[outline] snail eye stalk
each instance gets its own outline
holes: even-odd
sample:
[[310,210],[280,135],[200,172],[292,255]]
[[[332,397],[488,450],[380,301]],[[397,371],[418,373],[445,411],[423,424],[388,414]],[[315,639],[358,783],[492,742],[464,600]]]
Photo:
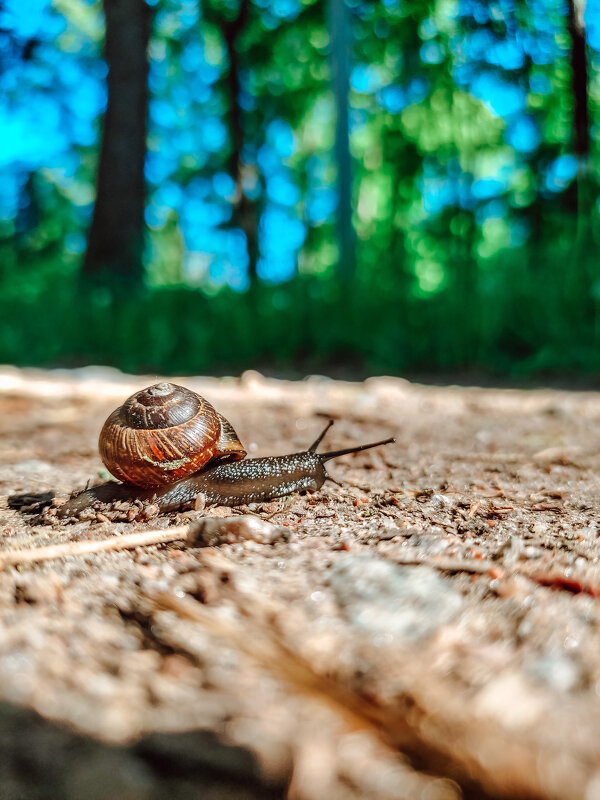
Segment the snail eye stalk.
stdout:
[[322,454],[317,454],[322,463],[337,457],[348,454],[359,452],[395,442],[395,438],[391,437],[384,440],[334,451],[330,451]]
[[334,421],[330,419],[329,421],[324,429],[318,437],[308,449],[308,452],[314,453],[326,434],[333,425]]

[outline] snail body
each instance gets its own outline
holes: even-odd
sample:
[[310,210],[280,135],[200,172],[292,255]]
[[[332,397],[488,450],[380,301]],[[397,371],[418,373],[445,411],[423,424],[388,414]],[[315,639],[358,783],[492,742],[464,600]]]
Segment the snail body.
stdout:
[[300,491],[317,491],[329,477],[323,464],[331,458],[394,442],[392,438],[378,442],[320,454],[315,451],[333,422],[328,425],[307,451],[282,456],[244,459],[246,453],[233,428],[207,401],[189,390],[169,383],[161,383],[135,394],[109,416],[101,432],[99,446],[101,456],[108,470],[124,483],[109,482],[80,493],[59,508],[60,517],[74,516],[95,504],[137,500],[154,503],[161,512],[175,510],[185,505],[194,505],[200,495],[207,504],[235,506],[277,498]]

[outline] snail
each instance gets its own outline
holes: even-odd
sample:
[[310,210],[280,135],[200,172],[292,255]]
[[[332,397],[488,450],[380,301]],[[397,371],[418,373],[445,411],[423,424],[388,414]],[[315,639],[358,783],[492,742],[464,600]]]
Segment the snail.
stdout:
[[318,490],[329,477],[324,464],[331,459],[393,442],[394,438],[324,453],[316,453],[317,448],[334,421],[330,421],[307,451],[282,456],[245,459],[247,454],[231,424],[198,394],[175,384],[162,382],[135,393],[109,416],[102,429],[99,441],[100,456],[109,472],[123,483],[109,482],[78,493],[59,508],[59,517],[74,516],[95,504],[137,500],[151,502],[162,512],[193,504],[201,494],[205,503],[233,506],[273,499],[297,492]]

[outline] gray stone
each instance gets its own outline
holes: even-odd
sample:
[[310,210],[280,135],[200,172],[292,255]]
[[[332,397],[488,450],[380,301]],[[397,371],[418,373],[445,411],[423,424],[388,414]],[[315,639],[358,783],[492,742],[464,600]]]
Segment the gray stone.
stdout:
[[426,566],[398,566],[378,557],[364,554],[340,554],[330,571],[330,583],[342,613],[354,625],[377,634],[385,633],[413,641],[431,635],[455,616],[462,607],[462,597],[434,570]]

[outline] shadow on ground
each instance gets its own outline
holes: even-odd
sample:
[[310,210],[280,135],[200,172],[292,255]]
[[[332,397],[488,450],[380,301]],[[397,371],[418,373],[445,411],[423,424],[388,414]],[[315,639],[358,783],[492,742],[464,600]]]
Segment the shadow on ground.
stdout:
[[50,722],[31,711],[2,703],[0,707],[0,783],[2,800],[152,800],[190,800],[197,797],[206,800],[278,800],[285,796],[284,787],[269,785],[262,777],[254,756],[245,749],[224,744],[211,732],[200,731],[172,734],[152,734],[125,746],[110,745],[79,734],[65,726]]

